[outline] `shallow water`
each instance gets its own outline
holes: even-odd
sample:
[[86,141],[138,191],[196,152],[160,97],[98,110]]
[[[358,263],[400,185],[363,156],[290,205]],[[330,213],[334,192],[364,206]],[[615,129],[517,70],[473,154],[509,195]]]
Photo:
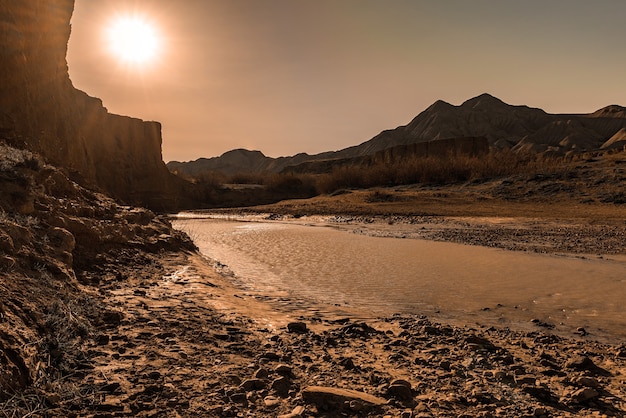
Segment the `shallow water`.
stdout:
[[287,294],[295,300],[351,308],[369,315],[390,315],[394,313],[437,314],[446,318],[485,324],[496,323],[516,327],[537,327],[529,321],[536,319],[555,326],[557,331],[571,332],[578,327],[584,327],[598,337],[626,337],[626,264],[623,260],[589,259],[508,251],[483,247],[413,239],[385,238],[361,235],[329,227],[304,225],[286,222],[241,222],[216,219],[181,219],[174,221],[174,226],[189,233],[204,254],[226,266],[244,287],[264,295]]

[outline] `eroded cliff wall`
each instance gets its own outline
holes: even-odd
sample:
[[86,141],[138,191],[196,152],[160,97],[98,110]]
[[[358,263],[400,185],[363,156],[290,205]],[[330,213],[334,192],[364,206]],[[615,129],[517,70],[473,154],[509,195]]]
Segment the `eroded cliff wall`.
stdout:
[[183,203],[182,192],[187,186],[181,180],[171,175],[162,160],[161,149],[161,125],[157,122],[148,122],[134,118],[110,114],[100,100],[74,88],[69,76],[66,58],[74,0],[0,0],[0,135],[25,143],[28,148],[41,154],[51,163],[65,168],[88,185],[97,187],[128,204],[143,205],[159,210],[172,210]]

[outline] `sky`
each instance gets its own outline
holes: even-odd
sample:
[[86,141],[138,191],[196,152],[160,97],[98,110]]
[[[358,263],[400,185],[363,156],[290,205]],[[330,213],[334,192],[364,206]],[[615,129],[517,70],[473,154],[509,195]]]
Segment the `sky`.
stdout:
[[[68,52],[69,73],[74,86],[102,100],[109,112],[162,122],[164,161],[186,161],[217,156],[236,147],[257,150],[273,157],[338,150],[367,141],[381,131],[404,125],[438,99],[457,105],[482,93],[489,93],[510,104],[523,104],[553,113],[589,113],[611,104],[626,105],[626,0],[524,0],[76,0]],[[152,59],[131,63],[108,45],[113,22],[132,15],[151,27],[157,44]],[[127,34],[128,44],[135,35]]]

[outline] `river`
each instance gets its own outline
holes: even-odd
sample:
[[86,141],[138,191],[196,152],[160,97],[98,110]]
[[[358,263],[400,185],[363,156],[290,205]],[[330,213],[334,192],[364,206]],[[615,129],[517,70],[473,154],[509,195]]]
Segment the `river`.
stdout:
[[332,227],[323,222],[308,223],[301,221],[266,221],[258,218],[231,220],[221,218],[197,217],[184,214],[174,221],[175,227],[189,233],[202,253],[213,260],[246,290],[269,296],[279,294],[297,302],[349,309],[362,315],[385,316],[400,313],[435,315],[457,322],[501,325],[529,329],[545,326],[568,334],[582,327],[596,336],[613,338],[626,336],[626,262],[622,259],[590,258],[536,254],[452,243],[423,240],[368,236]]

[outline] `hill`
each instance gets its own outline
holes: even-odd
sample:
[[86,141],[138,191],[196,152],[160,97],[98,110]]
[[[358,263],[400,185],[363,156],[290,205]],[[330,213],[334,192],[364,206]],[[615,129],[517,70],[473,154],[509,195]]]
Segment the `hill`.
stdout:
[[[384,131],[369,140],[358,145],[334,152],[327,152],[315,155],[299,154],[292,157],[270,158],[257,151],[236,150],[228,152],[219,157],[188,162],[171,162],[166,165],[172,171],[192,176],[209,171],[220,171],[226,174],[242,173],[279,172],[288,167],[312,161],[355,159],[373,155],[390,148],[454,138],[483,137],[487,139],[491,147],[512,149],[516,151],[531,151],[562,155],[601,149],[610,146],[619,147],[621,142],[614,138],[610,144],[604,145],[626,127],[626,108],[614,104],[588,114],[550,114],[540,109],[526,106],[514,106],[488,94],[482,94],[457,106],[439,100],[419,114],[406,125]],[[333,164],[329,161],[325,165]]]

